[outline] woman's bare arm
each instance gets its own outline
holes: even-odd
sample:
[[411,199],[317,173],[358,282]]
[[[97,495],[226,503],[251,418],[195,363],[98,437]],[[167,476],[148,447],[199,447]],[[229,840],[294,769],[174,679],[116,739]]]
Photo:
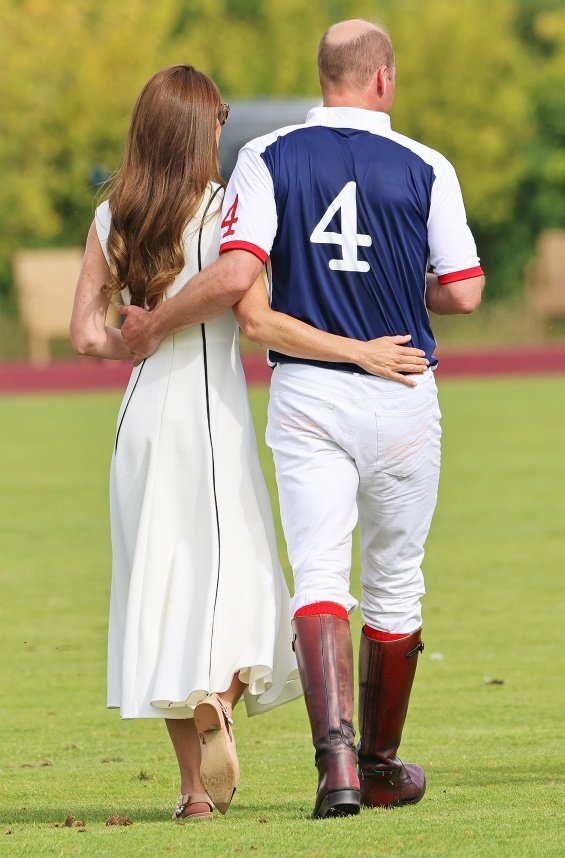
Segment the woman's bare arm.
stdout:
[[356,364],[372,374],[397,381],[408,386],[414,386],[415,382],[401,373],[422,373],[427,369],[428,363],[422,350],[406,346],[412,337],[405,335],[380,338],[365,342],[324,332],[285,314],[272,310],[269,305],[263,275],[260,275],[251,288],[233,308],[237,320],[246,337],[252,341],[290,356],[333,362]]
[[109,301],[101,291],[104,284],[108,281],[110,274],[93,222],[89,230],[83,262],[76,289],[70,325],[70,338],[74,349],[78,354],[110,359],[130,359],[131,355],[121,336],[119,329],[107,326],[105,322]]

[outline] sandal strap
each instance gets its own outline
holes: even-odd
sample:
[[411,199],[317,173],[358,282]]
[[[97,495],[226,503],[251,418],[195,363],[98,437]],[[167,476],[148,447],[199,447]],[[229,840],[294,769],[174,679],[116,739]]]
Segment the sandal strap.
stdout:
[[186,794],[179,797],[177,804],[172,816],[173,820],[181,818],[186,808],[193,804],[202,803],[207,805],[212,813],[214,806],[208,795],[205,793],[194,793],[192,794]]
[[223,702],[219,696],[215,693],[208,695],[215,699],[219,705],[228,724],[231,725],[234,723],[227,706]]

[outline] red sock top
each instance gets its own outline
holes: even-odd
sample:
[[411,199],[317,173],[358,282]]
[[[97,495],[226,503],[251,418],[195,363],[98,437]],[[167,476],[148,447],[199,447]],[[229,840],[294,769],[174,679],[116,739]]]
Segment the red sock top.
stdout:
[[398,640],[408,636],[411,633],[406,633],[396,634],[374,629],[365,624],[362,628],[363,633],[372,640],[384,642]]
[[334,602],[316,602],[302,607],[297,610],[294,615],[294,618],[306,616],[317,616],[323,614],[329,614],[347,620],[348,618],[348,613],[344,607]]

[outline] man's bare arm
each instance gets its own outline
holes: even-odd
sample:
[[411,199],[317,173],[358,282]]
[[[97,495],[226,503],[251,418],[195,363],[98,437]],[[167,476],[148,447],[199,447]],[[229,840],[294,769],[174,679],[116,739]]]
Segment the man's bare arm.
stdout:
[[445,284],[439,284],[436,274],[427,273],[426,278],[426,305],[429,310],[439,315],[468,314],[474,311],[480,304],[485,281],[484,276],[474,277]]
[[244,250],[231,250],[188,281],[176,296],[162,302],[152,313],[137,307],[124,307],[119,310],[127,318],[121,330],[124,340],[137,361],[153,353],[165,337],[190,325],[211,320],[229,309],[241,299],[254,282],[262,267],[260,260],[251,253]]

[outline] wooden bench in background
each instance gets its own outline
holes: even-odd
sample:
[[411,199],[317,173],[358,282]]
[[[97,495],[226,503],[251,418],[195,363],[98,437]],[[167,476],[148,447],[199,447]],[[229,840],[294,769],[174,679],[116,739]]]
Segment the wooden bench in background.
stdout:
[[[69,339],[69,323],[72,309],[74,293],[80,270],[84,251],[80,248],[23,250],[15,254],[13,261],[14,278],[22,321],[28,337],[30,361],[38,366],[50,362],[49,342],[54,339]],[[108,316],[108,325],[119,326],[118,313],[111,307]]]
[[536,255],[526,268],[526,296],[528,311],[534,318],[541,322],[557,318],[565,318],[565,230],[551,229],[541,233],[538,239],[536,249]]

